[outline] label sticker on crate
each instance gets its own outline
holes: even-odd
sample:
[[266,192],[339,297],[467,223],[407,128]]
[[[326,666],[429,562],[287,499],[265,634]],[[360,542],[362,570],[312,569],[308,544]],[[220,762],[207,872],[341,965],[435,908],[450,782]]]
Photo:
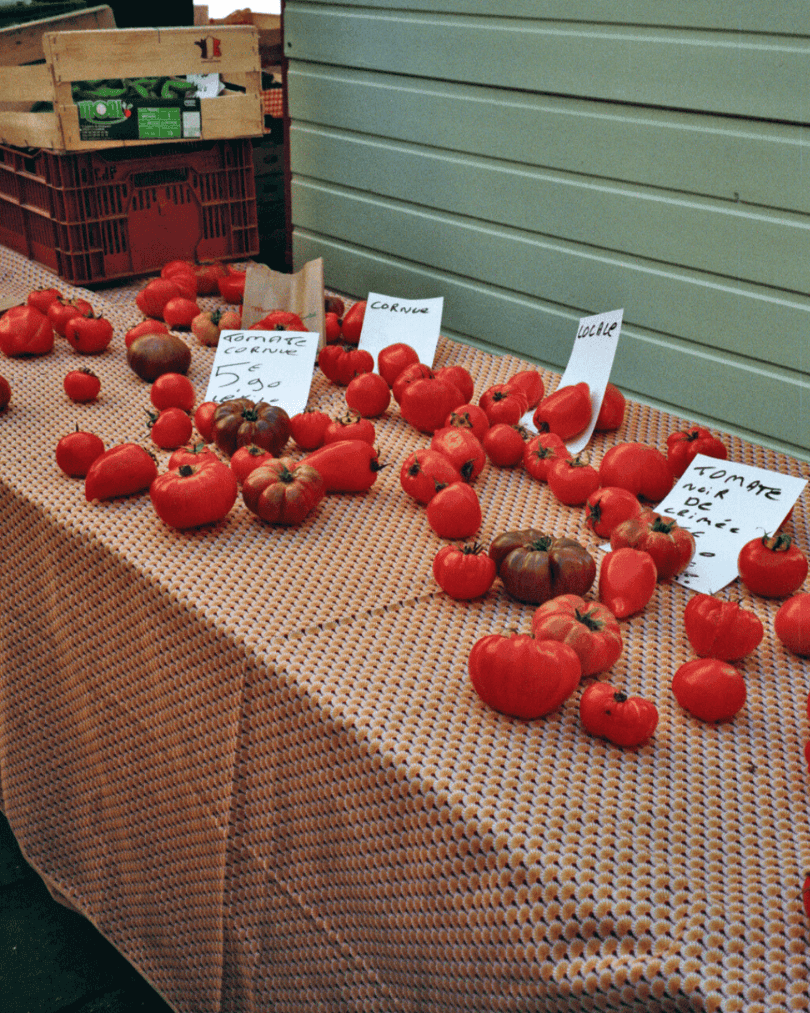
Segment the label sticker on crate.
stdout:
[[255,402],[261,401],[281,407],[291,416],[304,410],[307,404],[318,347],[319,334],[315,331],[308,332],[243,330],[223,330],[219,338],[205,399],[219,403],[236,398],[247,398]]
[[80,134],[81,140],[134,139],[154,140],[196,138],[201,136],[200,100],[196,82],[181,76],[72,82],[73,98],[78,110]]

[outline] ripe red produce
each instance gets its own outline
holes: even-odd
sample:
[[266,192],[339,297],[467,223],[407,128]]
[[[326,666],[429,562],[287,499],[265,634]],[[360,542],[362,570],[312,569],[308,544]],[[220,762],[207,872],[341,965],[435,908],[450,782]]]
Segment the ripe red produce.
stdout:
[[667,458],[672,471],[676,478],[682,476],[694,458],[699,454],[718,459],[727,459],[728,453],[726,446],[705,427],[694,426],[686,430],[673,433],[667,437]]
[[205,443],[198,443],[200,444],[189,445],[175,449],[170,455],[167,466],[170,469],[178,468],[184,464],[196,465],[214,462],[219,462],[219,459],[214,451],[205,445]]
[[341,332],[344,343],[355,346],[358,344],[363,325],[366,308],[366,300],[361,300],[353,304],[345,313],[341,321]]
[[547,601],[536,609],[532,618],[532,629],[535,639],[539,641],[549,639],[565,643],[573,648],[580,660],[583,677],[606,671],[616,662],[622,653],[623,643],[619,625],[614,615],[606,606],[585,599],[578,595],[564,594]]
[[456,386],[462,395],[463,403],[468,403],[472,401],[474,394],[474,386],[472,378],[466,368],[460,365],[450,365],[440,368],[434,372],[435,377],[449,382]]
[[489,554],[495,560],[500,578],[509,596],[521,602],[538,605],[562,594],[585,595],[592,585],[596,574],[596,562],[583,546],[571,539],[546,535],[534,528],[501,533],[490,544]]
[[137,293],[135,300],[138,307],[145,316],[151,318],[163,319],[164,308],[171,299],[182,297],[184,288],[176,279],[168,278],[153,278]]
[[230,399],[220,404],[215,411],[212,429],[213,439],[219,449],[230,457],[238,447],[253,443],[267,449],[275,456],[281,453],[288,441],[290,433],[290,420],[283,408],[263,402],[255,402],[246,398]]
[[196,292],[198,296],[207,296],[219,294],[218,280],[227,276],[228,270],[226,266],[219,262],[194,264],[194,271],[196,283]]
[[277,309],[269,312],[255,323],[250,326],[249,330],[273,330],[303,332],[309,331],[299,315],[291,311]]
[[599,486],[599,472],[580,457],[572,458],[558,457],[549,464],[547,478],[548,486],[555,497],[562,503],[569,506],[576,506],[584,504],[588,498]]
[[238,448],[230,458],[230,466],[237,478],[241,486],[249,474],[257,468],[272,461],[277,459],[266,449],[253,444],[249,444]]
[[320,351],[318,357],[318,364],[325,376],[332,382],[339,385],[347,386],[355,376],[373,371],[374,360],[372,355],[367,351],[343,344],[325,345]]
[[455,385],[445,380],[436,377],[420,379],[408,384],[401,393],[400,406],[402,417],[419,431],[431,434],[443,426],[444,421],[450,412],[465,401],[463,396]]
[[379,472],[385,465],[380,465],[376,450],[364,440],[347,440],[324,445],[303,458],[296,467],[300,465],[307,465],[315,469],[323,479],[327,493],[365,492],[375,483]]
[[672,489],[674,482],[674,476],[667,460],[661,452],[654,447],[640,442],[624,442],[616,445],[608,450],[603,458],[599,469],[600,475],[600,483],[603,487],[614,486],[626,489],[638,497],[654,503],[660,502]]
[[164,322],[150,318],[134,326],[127,331],[124,339],[126,348],[129,349],[136,339],[146,334],[169,334],[169,330]]
[[187,330],[191,328],[192,322],[200,315],[200,308],[195,300],[183,296],[179,296],[169,300],[164,306],[162,316],[167,325],[172,329],[182,329]]
[[400,482],[403,490],[420,504],[426,505],[443,486],[463,481],[462,476],[446,456],[432,449],[423,449],[410,453],[401,467]]
[[613,384],[608,381],[595,425],[595,432],[615,431],[620,428],[623,423],[626,409],[626,401],[622,392]]
[[565,441],[575,436],[587,427],[591,419],[592,405],[589,385],[584,382],[559,388],[541,401],[533,415],[533,421],[538,432],[554,432]]
[[427,519],[431,528],[438,537],[449,539],[465,539],[471,537],[479,530],[482,520],[482,513],[479,500],[473,488],[463,482],[449,485],[437,491],[427,505]]
[[163,522],[171,527],[183,530],[216,523],[223,519],[233,507],[238,494],[237,478],[225,463],[217,461],[197,464],[184,464],[155,478],[149,488],[150,497],[156,512]]
[[419,362],[418,354],[410,345],[400,342],[387,346],[378,353],[377,360],[377,369],[391,388],[395,380],[404,369]]
[[69,477],[85,477],[94,461],[104,453],[104,442],[95,434],[84,431],[80,431],[77,426],[76,431],[61,438],[56,447],[56,461],[59,468]]
[[499,423],[487,430],[483,437],[482,444],[487,456],[492,464],[498,467],[513,467],[522,463],[525,447],[525,441],[526,431],[519,426],[513,426],[503,423]]
[[316,469],[304,464],[297,464],[290,458],[275,459],[252,472],[245,480],[243,487],[243,498],[247,508],[268,523],[287,525],[298,525],[323,499],[327,491],[323,478]]
[[623,619],[642,610],[651,599],[656,587],[657,579],[657,572],[655,564],[649,553],[634,548],[622,548],[607,553],[603,556],[599,577],[599,598],[618,619]]
[[4,377],[0,376],[0,411],[5,410],[11,399],[11,388],[8,380]]
[[467,403],[459,406],[449,413],[444,423],[445,427],[453,426],[470,429],[481,442],[490,427],[489,420],[481,406]]
[[188,413],[179,408],[169,407],[157,413],[149,413],[149,426],[151,438],[156,445],[162,449],[176,449],[184,445],[190,440],[192,433],[192,422]]
[[150,391],[150,399],[154,407],[160,410],[172,407],[179,408],[186,412],[190,412],[193,408],[196,396],[194,386],[185,375],[177,373],[164,373],[155,380]]
[[672,681],[672,690],[679,704],[695,716],[707,722],[721,722],[729,720],[744,706],[746,699],[746,688],[744,679],[738,670],[726,662],[712,658],[702,658],[686,662],[677,669]]
[[334,344],[340,342],[341,338],[340,320],[337,314],[333,312],[326,312],[324,318],[324,322],[325,340],[326,344]]
[[506,384],[497,384],[484,391],[479,400],[479,405],[484,411],[490,424],[505,423],[511,425],[517,425],[528,409],[527,398],[523,392]]
[[377,418],[383,415],[391,403],[391,394],[389,386],[385,379],[378,373],[368,372],[356,376],[349,382],[346,392],[346,401],[349,408],[365,418]]
[[63,387],[66,393],[71,400],[78,403],[86,403],[95,399],[100,391],[101,382],[97,375],[87,368],[70,371],[63,379]]
[[787,534],[779,533],[775,535],[752,539],[744,545],[738,556],[738,572],[741,580],[752,593],[766,597],[784,597],[797,591],[803,584],[808,572],[808,559]]
[[468,670],[473,687],[484,703],[501,713],[526,720],[533,720],[553,712],[574,692],[580,681],[580,664],[575,652],[568,645],[549,641],[538,643],[533,637],[523,634],[514,634],[508,637],[492,634],[480,639],[474,644],[468,659]]
[[67,321],[64,335],[70,345],[81,354],[97,354],[103,351],[110,345],[113,335],[113,328],[110,322],[104,318],[89,315],[87,316],[76,316]]
[[241,313],[223,308],[212,311],[204,311],[198,314],[191,322],[191,331],[204,346],[217,347],[222,330],[233,330],[241,328]]
[[523,466],[527,473],[537,481],[547,481],[549,467],[555,459],[560,458],[571,459],[571,454],[567,449],[561,437],[553,433],[541,433],[528,440],[524,447],[523,456]]
[[395,401],[399,404],[404,390],[409,384],[421,379],[435,377],[435,373],[430,367],[423,363],[419,362],[415,362],[408,366],[399,373],[393,383],[392,388],[392,394]]
[[586,525],[600,537],[609,538],[614,528],[622,522],[640,514],[642,507],[637,497],[626,489],[611,486],[606,488],[597,488],[587,499],[585,504],[586,514]]
[[376,431],[372,422],[355,413],[349,413],[330,421],[324,432],[324,445],[335,442],[351,440],[363,440],[373,446],[376,438]]
[[234,269],[228,268],[228,273],[223,277],[217,277],[217,285],[221,296],[226,303],[230,305],[237,305],[242,303],[244,296],[244,291],[246,279],[246,271],[239,271]]
[[[774,619],[774,629],[777,636],[787,649],[801,656],[810,657],[810,594],[805,593],[792,596],[780,606]],[[810,697],[808,697],[808,719],[810,719]]]
[[85,481],[85,495],[88,502],[128,496],[147,490],[157,475],[157,465],[151,454],[139,445],[131,443],[123,443],[103,452],[90,466]]
[[194,414],[194,424],[203,440],[207,443],[213,442],[213,427],[214,415],[218,406],[216,402],[210,401],[202,403],[196,410]]
[[486,462],[486,454],[480,442],[471,430],[458,427],[444,427],[435,431],[429,448],[445,455],[466,482],[472,482],[481,472]]
[[52,302],[62,298],[61,292],[55,288],[51,287],[47,288],[34,290],[29,293],[26,301],[28,306],[33,306],[46,316],[49,307]]
[[291,435],[296,444],[303,450],[310,451],[321,447],[324,443],[325,432],[332,420],[328,413],[312,408],[307,408],[302,412],[295,415],[290,419]]
[[534,410],[543,398],[545,393],[545,387],[541,374],[536,370],[531,369],[518,372],[506,381],[507,387],[521,391],[527,397],[527,410]]
[[618,746],[631,748],[643,745],[652,735],[657,727],[659,715],[656,707],[650,700],[636,696],[630,697],[622,691],[618,691],[609,684],[596,682],[587,687],[581,696],[579,710],[583,727],[591,734],[604,738]]
[[644,508],[638,515],[620,523],[612,531],[610,537],[611,549],[630,547],[648,552],[652,557],[656,567],[659,580],[667,580],[686,569],[695,551],[695,539],[691,533],[678,525],[674,518],[659,514],[648,508]]
[[461,546],[446,545],[439,549],[433,561],[433,575],[439,585],[446,594],[455,600],[469,600],[484,595],[493,584],[496,574],[495,562],[482,550],[482,545],[475,543]]
[[711,657],[730,662],[741,659],[753,651],[762,640],[764,633],[763,624],[754,613],[743,609],[735,602],[723,601],[706,594],[696,594],[688,603],[684,612],[684,623],[688,639],[697,654],[702,657]]
[[0,349],[7,357],[45,355],[52,350],[54,345],[53,329],[48,317],[32,306],[13,307],[4,313],[0,319]]
[[68,300],[61,297],[52,301],[47,308],[47,317],[52,327],[54,332],[64,337],[67,324],[70,319],[76,316],[92,315],[93,311],[91,304],[86,300],[79,298]]

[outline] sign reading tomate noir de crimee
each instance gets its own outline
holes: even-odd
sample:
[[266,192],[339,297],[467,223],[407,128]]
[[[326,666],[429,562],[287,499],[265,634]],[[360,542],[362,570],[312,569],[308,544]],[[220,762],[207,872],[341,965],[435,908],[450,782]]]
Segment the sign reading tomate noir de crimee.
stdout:
[[220,334],[205,399],[219,403],[236,398],[247,398],[255,402],[263,401],[281,407],[291,416],[304,410],[307,404],[318,347],[318,332],[225,330]]

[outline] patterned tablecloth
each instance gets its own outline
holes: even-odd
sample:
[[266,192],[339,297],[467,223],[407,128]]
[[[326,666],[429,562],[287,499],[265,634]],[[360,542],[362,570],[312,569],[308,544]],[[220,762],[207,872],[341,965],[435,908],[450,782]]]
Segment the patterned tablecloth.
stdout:
[[[652,741],[639,750],[621,750],[581,730],[576,695],[547,719],[525,722],[501,717],[478,702],[466,674],[468,650],[485,633],[529,630],[533,609],[508,600],[499,583],[480,601],[453,603],[432,581],[431,562],[440,545],[420,508],[399,487],[399,466],[409,450],[429,443],[391,410],[377,425],[379,458],[388,465],[367,495],[331,495],[299,529],[265,527],[241,503],[216,527],[179,534],[160,523],[146,495],[94,505],[85,502],[82,482],[61,476],[54,461],[54,444],[78,423],[111,443],[147,439],[148,387],[126,367],[122,333],[140,318],[130,285],[83,294],[116,325],[113,346],[89,363],[103,381],[98,403],[74,406],[62,392],[62,376],[81,361],[60,339],[49,357],[0,362],[14,400],[2,417],[3,674],[0,683],[0,803],[27,857],[57,895],[88,916],[180,1013],[297,1011],[696,1010],[810,1010],[810,928],[801,907],[801,886],[810,858],[808,778],[803,758],[810,665],[785,650],[772,632],[777,602],[752,596],[736,582],[718,596],[739,600],[765,623],[765,639],[740,666],[749,689],[745,709],[731,722],[713,726],[688,716],[671,696],[670,681],[677,666],[692,657],[681,619],[689,593],[677,584],[659,585],[647,609],[621,624],[626,649],[608,677],[615,686],[653,699],[662,717]],[[526,473],[487,467],[476,483],[484,511],[481,542],[509,528],[532,526],[573,537],[597,551],[579,508],[564,507]],[[643,440],[662,448],[667,434],[685,421],[633,402],[621,432],[596,437],[590,452],[595,463],[616,441]],[[441,340],[437,364],[462,363],[475,379],[477,394],[526,364]],[[1,288],[22,298],[35,286],[69,288],[32,262],[0,250]],[[808,465],[728,436],[731,459],[807,477]],[[345,397],[315,370],[311,401],[337,415]],[[193,340],[192,378],[202,399],[214,353]],[[810,547],[810,511],[806,492],[794,511],[790,529],[802,548]]]

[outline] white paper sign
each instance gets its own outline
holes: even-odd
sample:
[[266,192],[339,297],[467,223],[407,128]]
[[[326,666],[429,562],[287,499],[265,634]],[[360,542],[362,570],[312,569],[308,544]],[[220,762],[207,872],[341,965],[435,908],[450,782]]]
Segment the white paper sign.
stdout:
[[[557,389],[585,382],[589,385],[592,403],[592,412],[589,424],[581,433],[566,442],[566,447],[573,456],[579,453],[590,441],[599,413],[609,379],[622,326],[623,308],[580,319],[570,357]],[[532,419],[533,411],[529,411],[520,422],[531,431],[536,431]]]
[[737,558],[742,547],[753,538],[775,532],[805,488],[806,480],[748,465],[697,455],[667,497],[655,508],[656,512],[670,516],[695,536],[696,548],[692,561],[685,571],[672,579],[684,586],[704,594],[714,594],[737,577]]
[[219,338],[205,399],[219,403],[230,399],[243,397],[280,406],[291,416],[302,411],[307,406],[319,337],[317,332],[223,330]]
[[373,292],[368,295],[363,325],[358,347],[371,353],[376,363],[378,353],[391,344],[405,343],[413,347],[422,363],[432,367],[437,347],[443,310],[443,297],[419,300],[399,299]]

